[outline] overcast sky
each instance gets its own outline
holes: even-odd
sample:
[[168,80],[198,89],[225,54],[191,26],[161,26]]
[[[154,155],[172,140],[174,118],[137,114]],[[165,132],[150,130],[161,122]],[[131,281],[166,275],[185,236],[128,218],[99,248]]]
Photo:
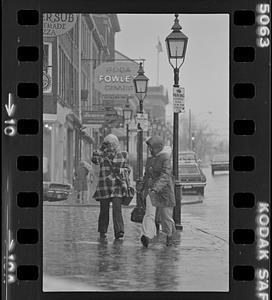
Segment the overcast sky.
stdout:
[[[179,17],[183,33],[189,37],[185,61],[180,70],[180,86],[185,87],[185,108],[188,113],[189,107],[195,116],[204,121],[208,120],[211,127],[216,128],[217,132],[225,136],[228,134],[229,102],[229,16],[226,14],[208,14],[204,15],[196,14],[180,14]],[[166,36],[170,34],[174,19],[174,15],[164,14],[118,14],[121,31],[116,34],[116,49],[131,58],[142,58],[146,59],[144,64],[145,74],[149,79],[149,85],[156,85],[157,81],[157,51],[156,46],[159,38],[163,47],[163,51],[159,56],[159,83],[165,86],[168,90],[170,101],[172,103],[173,70],[168,61],[165,43]],[[168,118],[172,118],[172,105],[167,106],[167,114]]]

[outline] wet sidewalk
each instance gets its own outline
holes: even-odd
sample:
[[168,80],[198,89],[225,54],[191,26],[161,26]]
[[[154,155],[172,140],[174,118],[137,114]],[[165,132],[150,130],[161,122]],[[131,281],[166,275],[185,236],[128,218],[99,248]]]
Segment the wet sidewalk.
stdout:
[[[67,200],[63,201],[45,201],[43,205],[46,206],[95,206],[99,206],[99,202],[94,199],[95,198],[90,198],[84,202],[78,201],[76,199],[74,191],[69,197]],[[189,195],[191,196],[186,195],[182,195],[181,204],[181,205],[194,204],[202,203],[203,201],[203,196],[199,195]],[[131,205],[127,206],[131,208],[136,206],[136,193],[130,204]]]
[[183,231],[177,233],[175,245],[169,247],[165,246],[165,237],[163,233],[153,240],[148,249],[143,248],[139,240],[140,236],[140,225],[130,222],[130,215],[132,208],[123,208],[125,228],[125,241],[114,241],[112,227],[110,223],[107,243],[98,242],[97,223],[99,208],[94,206],[48,206],[44,205],[44,291],[70,291],[74,290],[91,291],[219,291],[228,291],[228,240],[201,230],[194,225],[199,223],[199,219],[184,209],[182,215]]

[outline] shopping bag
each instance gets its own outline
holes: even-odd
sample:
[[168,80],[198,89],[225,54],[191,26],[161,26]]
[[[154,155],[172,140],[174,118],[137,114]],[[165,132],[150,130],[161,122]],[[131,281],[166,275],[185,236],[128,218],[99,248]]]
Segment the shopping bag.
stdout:
[[142,223],[145,213],[145,208],[143,207],[137,206],[132,210],[131,215],[131,221],[137,223]]

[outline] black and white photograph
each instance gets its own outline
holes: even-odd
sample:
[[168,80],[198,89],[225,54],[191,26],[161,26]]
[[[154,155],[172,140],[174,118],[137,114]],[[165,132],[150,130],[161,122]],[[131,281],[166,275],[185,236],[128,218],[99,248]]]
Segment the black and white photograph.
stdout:
[[43,242],[42,260],[43,264],[42,285],[44,292],[88,291],[105,292],[128,291],[229,292],[229,67],[229,14],[188,14],[178,13],[166,14],[82,13],[43,13],[43,203]]

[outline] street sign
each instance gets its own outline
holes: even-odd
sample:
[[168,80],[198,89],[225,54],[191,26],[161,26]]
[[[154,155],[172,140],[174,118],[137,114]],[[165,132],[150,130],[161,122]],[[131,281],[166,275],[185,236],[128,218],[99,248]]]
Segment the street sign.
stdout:
[[185,96],[185,89],[180,87],[173,87],[173,109],[175,113],[185,112],[185,102],[184,100]]
[[83,111],[82,114],[82,118],[83,124],[93,124],[95,125],[104,124],[105,120],[105,112],[103,111]]
[[121,100],[126,101],[128,97],[127,95],[111,94],[112,95],[104,94],[106,95],[102,95],[102,100],[105,101],[117,101]]
[[136,122],[140,124],[140,128],[141,127],[143,131],[148,131],[148,114],[146,113],[137,113],[137,115]]
[[128,98],[132,98],[126,95],[121,95],[117,94],[115,95],[101,95],[103,105],[105,106],[103,107],[112,107],[117,106],[124,107],[126,103]]
[[108,122],[112,121],[117,119],[118,115],[117,116],[117,111],[114,109],[110,109],[112,110],[107,110],[105,113],[105,120]]

